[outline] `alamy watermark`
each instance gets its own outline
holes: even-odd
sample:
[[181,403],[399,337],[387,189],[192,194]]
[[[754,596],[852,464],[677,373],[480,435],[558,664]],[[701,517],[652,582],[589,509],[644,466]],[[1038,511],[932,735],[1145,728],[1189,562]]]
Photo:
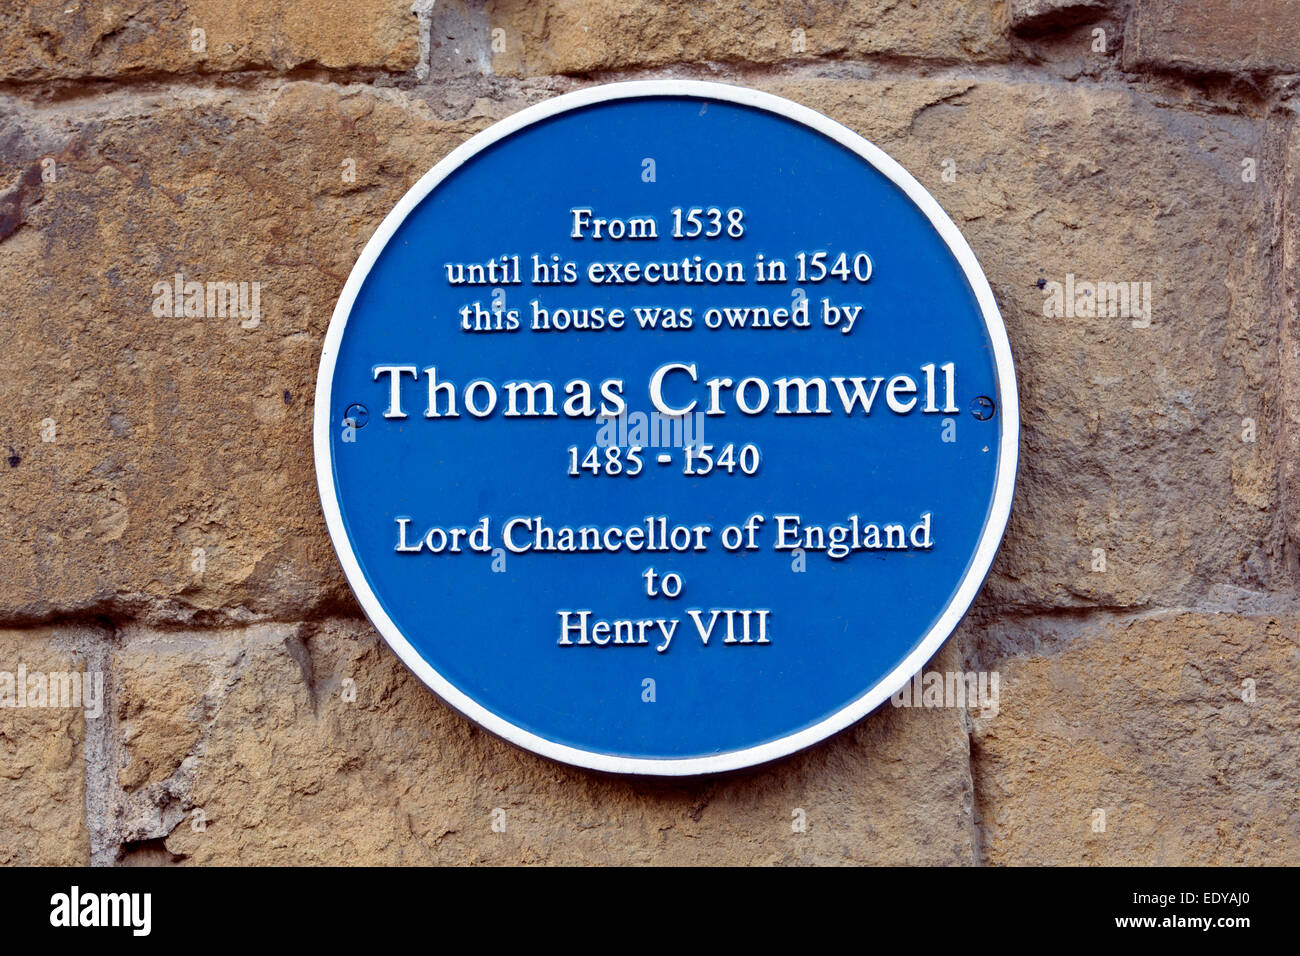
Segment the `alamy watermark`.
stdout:
[[999,711],[1000,672],[950,672],[944,673],[931,671],[923,674],[919,672],[891,697],[891,704],[896,707],[941,708],[978,708],[980,717],[995,718]]
[[601,416],[595,442],[598,447],[684,448],[694,447],[702,443],[704,431],[705,413],[699,412],[677,416],[664,415],[657,412],[624,411],[619,416]]
[[1118,318],[1131,319],[1134,328],[1148,328],[1153,320],[1152,285],[1151,281],[1096,281],[1076,280],[1074,273],[1068,273],[1064,282],[1039,280],[1039,286],[1045,296],[1042,308],[1043,316],[1050,318]]
[[53,894],[50,899],[51,910],[49,920],[50,926],[59,928],[98,927],[130,929],[134,937],[150,936],[151,926],[152,895],[148,892],[82,892],[79,886],[73,884],[68,892]]
[[0,708],[84,708],[86,719],[97,719],[103,714],[104,692],[102,672],[29,671],[25,664],[18,664],[16,671],[0,671]]
[[186,281],[183,273],[177,272],[170,281],[161,280],[153,284],[151,293],[154,297],[152,313],[157,318],[241,318],[240,327],[247,329],[257,328],[262,317],[260,305],[260,281]]

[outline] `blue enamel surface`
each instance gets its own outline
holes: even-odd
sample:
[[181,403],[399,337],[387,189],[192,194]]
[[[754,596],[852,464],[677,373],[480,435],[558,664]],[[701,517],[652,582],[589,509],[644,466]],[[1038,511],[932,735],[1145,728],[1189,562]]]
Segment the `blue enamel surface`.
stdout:
[[[386,612],[426,661],[461,691],[505,720],[543,738],[596,753],[652,758],[698,757],[763,744],[815,724],[863,695],[915,648],[954,596],[990,514],[1002,416],[981,423],[968,411],[975,396],[998,396],[995,362],[973,291],[945,242],[901,189],[848,148],[785,117],[725,102],[654,97],[587,106],[538,122],[479,152],[418,204],[383,250],[354,302],[334,372],[331,415],[334,474],[343,522],[363,572]],[[881,387],[870,417],[835,414],[818,417],[729,414],[705,420],[703,442],[753,442],[763,452],[760,473],[684,478],[680,448],[666,468],[648,451],[637,479],[568,476],[568,446],[591,447],[600,423],[593,419],[456,418],[426,421],[424,381],[404,383],[406,420],[385,420],[388,380],[373,380],[377,364],[436,365],[440,380],[551,380],[622,378],[630,410],[651,411],[646,382],[664,362],[697,363],[701,378],[909,374],[920,382],[922,364],[955,362],[957,414],[890,413]],[[789,307],[795,283],[736,286],[505,287],[506,303],[527,318],[532,297],[550,308],[653,305],[695,309],[696,326],[688,331],[623,331],[472,334],[459,330],[459,307],[492,291],[448,286],[442,265],[517,253],[536,253],[585,263],[667,260],[694,254],[752,265],[757,252],[792,263],[798,251],[869,252],[875,272],[868,284],[804,283],[814,327],[804,330],[707,330],[698,319],[710,305]],[[410,516],[413,538],[430,525],[471,525],[487,515],[496,548],[503,520],[541,514],[550,525],[635,525],[651,514],[715,528],[706,554],[507,555],[505,573],[493,572],[491,555],[395,554],[397,516]],[[932,549],[855,553],[838,562],[809,551],[804,573],[793,571],[791,553],[772,551],[774,513],[795,513],[808,522],[914,522],[932,513]],[[679,617],[683,621],[667,654],[646,646],[560,647],[557,609],[588,609],[601,619]],[[717,607],[771,609],[769,646],[700,644],[684,611]],[[569,239],[570,208],[582,204],[605,216],[655,216],[661,239],[618,242]],[[689,241],[668,239],[672,206],[742,207],[745,237]],[[727,553],[718,542],[719,529],[758,512],[769,517],[759,553]],[[864,305],[864,314],[850,336],[819,326],[823,297]],[[680,573],[685,589],[677,600],[647,598],[642,571]],[[353,402],[367,406],[370,420],[346,443],[340,423]],[[708,397],[678,375],[665,394],[672,400]],[[656,702],[642,702],[643,679],[656,680]],[[954,419],[956,442],[941,441],[945,418]],[[641,180],[646,157],[655,160],[656,182]]]

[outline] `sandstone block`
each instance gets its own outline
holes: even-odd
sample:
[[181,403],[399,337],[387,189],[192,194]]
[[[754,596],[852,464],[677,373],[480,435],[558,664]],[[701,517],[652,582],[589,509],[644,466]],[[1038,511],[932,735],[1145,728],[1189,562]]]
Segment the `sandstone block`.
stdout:
[[51,0],[34,0],[0,10],[0,80],[45,80],[161,73],[203,73],[233,70],[288,70],[304,65],[406,71],[419,62],[418,23],[408,0],[316,0],[153,0],[131,4],[110,0],[71,3]]
[[[974,859],[968,744],[964,709],[883,709],[818,748],[771,766],[721,778],[686,781],[631,780],[579,771],[529,754],[480,730],[432,697],[364,622],[337,618],[318,625],[266,625],[201,637],[135,629],[116,658],[127,753],[121,815],[136,840],[161,838],[177,860],[192,863],[398,864],[403,863],[963,863]],[[138,720],[164,730],[130,731]],[[954,662],[956,651],[944,651],[939,659]]]
[[1110,621],[1091,620],[1075,626],[1005,625],[993,629],[983,649],[983,665],[1000,671],[1000,709],[995,719],[974,719],[973,753],[984,849],[989,863],[1035,865],[1293,865],[1300,860],[1300,800],[1295,787],[1300,765],[1293,742],[1300,727],[1291,692],[1300,674],[1295,614],[1162,612]]
[[[97,706],[88,709],[89,698],[81,691],[103,694],[105,674],[88,663],[85,655],[72,647],[95,637],[80,629],[42,628],[25,631],[0,630],[0,783],[5,797],[0,804],[0,864],[29,866],[86,865],[89,857],[89,838],[86,823],[84,748],[88,721],[108,720],[101,695]],[[96,672],[99,676],[98,690],[93,680]]]
[[816,57],[859,57],[875,54],[945,60],[989,61],[1003,59],[1008,55],[1004,5],[986,0],[899,5],[881,0],[854,0],[848,3],[809,4],[780,0],[738,4],[716,0],[686,5],[666,0],[656,0],[631,7],[616,0],[491,0],[487,15],[494,42],[492,65],[497,74],[519,76],[560,73],[579,73],[700,61],[770,63]]
[[1125,66],[1131,70],[1151,66],[1202,72],[1286,73],[1300,71],[1300,20],[1295,5],[1287,0],[1136,0],[1125,33]]
[[[0,253],[0,394],[11,411],[4,435],[7,536],[0,545],[9,585],[0,596],[0,620],[33,622],[63,611],[105,610],[159,622],[212,624],[302,617],[351,606],[317,504],[311,455],[311,397],[324,329],[343,282],[365,240],[410,183],[493,116],[438,119],[417,99],[396,91],[346,91],[300,81],[264,93],[225,92],[104,106],[93,118],[58,110],[9,114]],[[1281,579],[1279,371],[1270,272],[1273,202],[1263,180],[1242,181],[1242,159],[1262,156],[1262,123],[1244,116],[1177,113],[1121,89],[960,80],[825,80],[764,80],[766,89],[815,106],[881,145],[920,178],[957,222],[989,274],[1017,359],[1023,431],[1018,493],[1009,532],[984,597],[993,606],[1028,608],[1191,604],[1217,583],[1264,590]],[[154,314],[178,273],[185,282],[258,284],[260,316]],[[44,157],[56,160],[57,181],[41,178]],[[502,102],[495,116],[523,104]]]

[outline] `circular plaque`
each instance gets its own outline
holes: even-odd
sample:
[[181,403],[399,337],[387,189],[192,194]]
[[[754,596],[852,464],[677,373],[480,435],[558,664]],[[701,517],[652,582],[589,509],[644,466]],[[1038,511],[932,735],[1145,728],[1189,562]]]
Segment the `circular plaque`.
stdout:
[[806,107],[758,91],[687,80],[597,85],[532,106],[476,135],[435,166],[403,197],[368,243],[345,285],[326,337],[316,390],[315,453],[322,508],[343,569],[365,613],[404,663],[444,700],[495,734],[552,759],[612,772],[687,776],[754,765],[806,747],[860,719],[908,682],[955,628],[989,570],[1009,516],[1017,462],[1018,406],[1010,348],[992,292],[970,248],[931,195],[896,162],[858,135]]

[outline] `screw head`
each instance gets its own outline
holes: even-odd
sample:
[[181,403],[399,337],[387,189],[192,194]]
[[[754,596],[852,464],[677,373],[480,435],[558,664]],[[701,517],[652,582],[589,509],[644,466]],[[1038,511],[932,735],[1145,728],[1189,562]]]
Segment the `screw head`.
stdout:
[[970,408],[971,413],[978,421],[987,421],[993,416],[995,409],[995,405],[992,399],[986,396],[979,396],[972,401]]
[[358,403],[354,403],[345,410],[343,421],[344,424],[350,424],[355,428],[363,428],[368,421],[368,411],[365,406]]

